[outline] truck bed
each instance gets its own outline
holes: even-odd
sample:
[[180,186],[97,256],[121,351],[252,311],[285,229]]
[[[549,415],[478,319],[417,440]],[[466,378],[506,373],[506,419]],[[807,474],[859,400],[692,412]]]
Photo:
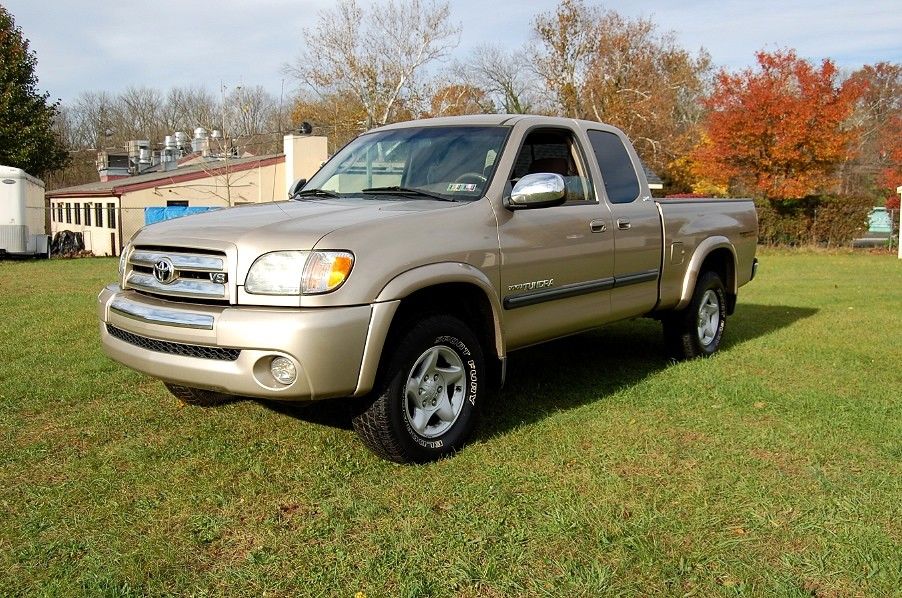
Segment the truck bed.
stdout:
[[726,290],[734,295],[738,288],[749,281],[752,275],[752,266],[757,238],[756,212],[751,199],[740,199],[698,198],[693,199],[656,200],[662,223],[663,240],[661,277],[657,310],[663,310],[683,307],[689,289],[684,288],[685,281],[695,278],[686,276],[687,270],[700,268],[701,263],[692,263],[689,256],[705,254],[695,250],[703,243],[714,246],[731,244],[736,250],[736,269],[735,284]]

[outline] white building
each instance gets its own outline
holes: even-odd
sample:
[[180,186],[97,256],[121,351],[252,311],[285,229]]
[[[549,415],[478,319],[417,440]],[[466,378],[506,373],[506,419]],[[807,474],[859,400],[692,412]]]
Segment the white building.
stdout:
[[186,156],[177,162],[177,167],[165,170],[165,164],[151,172],[128,176],[127,169],[118,174],[112,173],[109,162],[101,163],[101,181],[47,192],[50,203],[50,223],[52,235],[64,229],[84,234],[85,248],[97,255],[118,255],[122,247],[145,222],[145,207],[227,207],[242,204],[285,200],[291,184],[299,178],[310,178],[327,159],[327,138],[318,136],[286,135],[283,140],[284,153],[262,156],[217,158],[196,154]]

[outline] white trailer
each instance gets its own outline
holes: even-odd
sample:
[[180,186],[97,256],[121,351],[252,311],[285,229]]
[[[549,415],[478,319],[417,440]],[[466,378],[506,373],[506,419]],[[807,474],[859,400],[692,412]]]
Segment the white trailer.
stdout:
[[45,232],[45,212],[44,193],[45,187],[43,182],[18,168],[0,165],[0,257],[9,256],[30,256],[49,257],[50,247],[50,238]]

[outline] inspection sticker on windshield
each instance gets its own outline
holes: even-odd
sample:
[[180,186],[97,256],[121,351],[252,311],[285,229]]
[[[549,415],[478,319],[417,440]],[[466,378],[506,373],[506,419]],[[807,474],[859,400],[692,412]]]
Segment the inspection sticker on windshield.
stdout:
[[475,191],[477,188],[477,184],[467,183],[450,183],[448,186],[447,191],[452,192],[464,191],[469,192]]

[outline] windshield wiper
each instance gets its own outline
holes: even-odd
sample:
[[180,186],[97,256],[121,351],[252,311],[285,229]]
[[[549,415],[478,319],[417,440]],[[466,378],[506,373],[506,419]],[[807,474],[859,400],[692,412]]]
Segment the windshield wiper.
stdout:
[[383,187],[362,188],[362,193],[385,194],[405,194],[418,195],[443,201],[456,202],[459,200],[420,189],[398,186],[387,186]]
[[295,194],[292,199],[300,197],[310,196],[314,196],[334,198],[339,198],[340,196],[338,193],[331,191],[315,188],[317,189],[313,189],[303,190]]

